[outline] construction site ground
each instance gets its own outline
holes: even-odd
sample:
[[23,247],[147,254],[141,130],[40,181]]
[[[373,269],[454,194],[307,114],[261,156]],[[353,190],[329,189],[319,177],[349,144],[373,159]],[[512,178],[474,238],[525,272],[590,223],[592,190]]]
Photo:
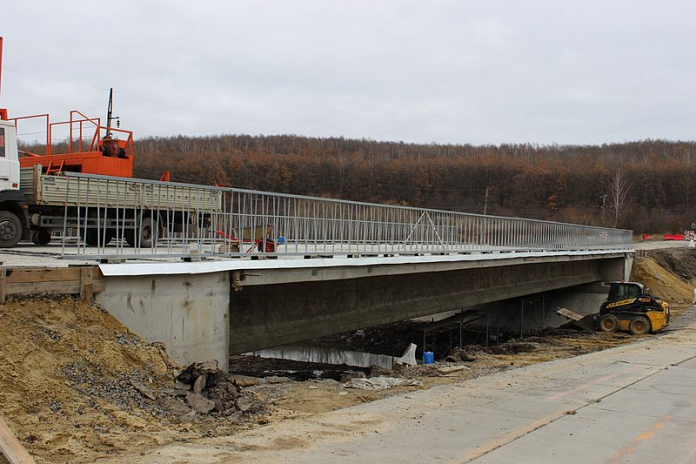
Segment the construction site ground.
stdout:
[[[493,349],[480,346],[466,346],[466,353],[474,361],[444,362],[405,368],[398,371],[372,370],[368,375],[397,379],[400,384],[382,390],[354,388],[348,383],[333,379],[291,380],[283,376],[260,378],[241,376],[224,378],[219,374],[208,373],[232,396],[216,400],[215,409],[204,412],[183,401],[189,387],[174,379],[185,367],[173,364],[161,345],[146,343],[100,309],[76,300],[57,296],[53,298],[34,298],[9,301],[0,307],[0,401],[3,417],[17,438],[39,463],[119,461],[119,456],[145,455],[168,444],[193,442],[214,437],[231,436],[253,429],[261,431],[269,424],[293,420],[446,384],[459,384],[468,380],[537,363],[571,357],[640,340],[625,333],[606,333],[564,330],[547,332],[508,342]],[[633,278],[647,284],[654,293],[669,301],[673,311],[672,333],[696,320],[696,314],[692,306],[693,280],[696,276],[696,250],[684,248],[650,252],[648,256],[637,258]]]

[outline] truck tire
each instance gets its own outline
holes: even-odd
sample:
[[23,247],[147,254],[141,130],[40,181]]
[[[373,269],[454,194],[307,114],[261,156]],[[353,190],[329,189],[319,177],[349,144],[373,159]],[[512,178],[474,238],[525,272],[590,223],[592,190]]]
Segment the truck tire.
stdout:
[[629,330],[631,334],[636,335],[642,335],[646,334],[650,332],[650,323],[648,319],[642,316],[639,316],[632,319],[629,325]]
[[125,238],[128,245],[132,247],[151,248],[158,240],[161,234],[159,223],[155,217],[154,221],[152,217],[146,217],[142,219],[139,229],[126,231]]
[[19,218],[14,213],[7,211],[0,211],[0,248],[8,248],[16,246],[22,236],[22,224]]
[[600,318],[599,322],[599,326],[602,331],[607,332],[614,332],[618,329],[619,322],[617,317],[611,314],[606,314]]
[[31,239],[35,245],[44,246],[49,244],[51,240],[51,235],[49,231],[45,229],[40,229],[32,232]]

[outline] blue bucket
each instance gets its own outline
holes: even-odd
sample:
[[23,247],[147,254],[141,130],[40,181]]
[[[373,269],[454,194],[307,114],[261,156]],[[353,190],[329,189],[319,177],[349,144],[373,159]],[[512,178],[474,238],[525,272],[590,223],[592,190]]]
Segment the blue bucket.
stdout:
[[434,363],[434,352],[430,351],[424,351],[423,354],[423,364],[430,364]]
[[278,244],[285,244],[286,239],[285,238],[284,236],[280,236],[279,238],[278,236]]

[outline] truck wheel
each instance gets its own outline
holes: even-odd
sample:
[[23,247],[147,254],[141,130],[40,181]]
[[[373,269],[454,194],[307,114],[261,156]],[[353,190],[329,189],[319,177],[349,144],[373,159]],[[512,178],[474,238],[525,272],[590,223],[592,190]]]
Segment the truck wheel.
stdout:
[[0,248],[8,248],[16,246],[22,236],[22,225],[20,220],[14,213],[7,211],[0,211]]
[[617,317],[611,314],[606,314],[600,318],[599,322],[599,326],[602,331],[607,332],[613,332],[617,330],[619,323]]
[[44,246],[49,244],[51,240],[51,235],[49,231],[45,229],[40,229],[32,232],[31,239],[35,245]]
[[636,335],[644,335],[650,331],[650,323],[648,319],[642,316],[638,316],[631,321],[629,325],[629,330],[631,334]]
[[[143,248],[151,248],[158,240],[160,235],[160,231],[159,224],[157,220],[149,217],[145,217],[141,222],[139,246]],[[136,230],[136,235],[138,232]]]

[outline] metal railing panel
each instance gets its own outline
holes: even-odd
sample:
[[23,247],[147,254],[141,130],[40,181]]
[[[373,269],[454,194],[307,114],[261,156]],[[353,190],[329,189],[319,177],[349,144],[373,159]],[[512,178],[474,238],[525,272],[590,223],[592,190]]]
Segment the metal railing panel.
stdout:
[[[237,189],[154,181],[112,178],[104,176],[70,174],[65,176],[42,176],[43,203],[58,202],[65,207],[63,229],[64,253],[69,254],[71,249],[65,241],[77,237],[86,237],[97,222],[98,254],[111,255],[173,255],[190,254],[235,257],[257,254],[272,256],[394,255],[405,254],[509,252],[516,251],[610,250],[632,249],[632,232],[625,230],[516,218],[479,215],[421,208],[386,205]],[[78,240],[77,253],[88,253],[85,239]],[[104,246],[104,239],[108,237],[115,243]],[[153,243],[145,243],[148,235]]]

